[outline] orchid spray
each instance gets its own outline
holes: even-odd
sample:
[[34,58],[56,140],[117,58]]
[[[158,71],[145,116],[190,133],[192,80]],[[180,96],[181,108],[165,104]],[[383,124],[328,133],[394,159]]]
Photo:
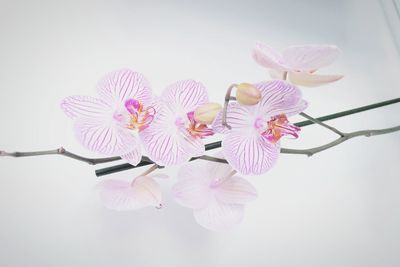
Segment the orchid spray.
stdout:
[[[288,47],[281,53],[266,45],[257,42],[252,54],[256,63],[268,69],[273,80],[266,81],[261,77],[261,81],[252,83],[244,82],[230,85],[227,90],[223,105],[209,101],[206,88],[201,82],[190,80],[177,81],[166,87],[160,96],[153,95],[148,81],[142,74],[128,69],[117,70],[105,75],[97,84],[97,97],[83,96],[71,96],[61,100],[61,107],[65,114],[73,120],[75,134],[79,143],[87,149],[107,156],[102,158],[86,158],[61,148],[47,151],[23,152],[0,152],[0,156],[22,157],[55,154],[86,162],[92,165],[122,160],[126,163],[97,170],[96,174],[100,176],[134,168],[151,165],[149,169],[129,181],[116,179],[102,180],[97,186],[101,201],[106,208],[121,211],[133,210],[146,207],[162,208],[163,204],[161,187],[156,180],[169,177],[159,172],[162,168],[173,165],[181,166],[171,193],[177,203],[192,210],[194,218],[201,226],[214,231],[228,230],[242,221],[245,205],[257,198],[256,188],[242,175],[259,175],[267,173],[276,163],[279,153],[313,155],[356,137],[379,135],[400,131],[400,126],[385,129],[367,130],[345,133],[325,123],[325,121],[400,102],[400,98],[315,118],[304,112],[310,104],[302,96],[300,86],[310,87],[322,85],[340,80],[344,76],[319,74],[319,69],[334,63],[341,51],[334,45],[305,45]],[[338,134],[338,139],[323,145],[307,149],[290,149],[281,147],[281,142],[286,138],[297,139],[301,134],[301,127],[316,124]],[[204,140],[214,135],[221,137],[222,141],[204,144]],[[305,121],[293,123],[291,117],[298,114],[304,117]],[[213,156],[205,155],[205,150],[222,149]]]

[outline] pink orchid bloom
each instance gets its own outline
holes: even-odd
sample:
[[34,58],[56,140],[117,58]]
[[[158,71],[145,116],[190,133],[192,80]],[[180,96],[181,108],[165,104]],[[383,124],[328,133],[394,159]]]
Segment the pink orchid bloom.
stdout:
[[243,174],[262,174],[269,170],[275,163],[278,157],[280,149],[279,141],[281,137],[286,136],[298,137],[299,128],[289,123],[288,117],[298,114],[307,107],[307,103],[302,99],[300,90],[295,86],[285,81],[277,80],[262,82],[253,85],[260,91],[262,96],[261,100],[258,104],[251,106],[247,106],[241,105],[237,102],[229,103],[227,113],[227,123],[231,126],[231,130],[222,125],[222,112],[219,113],[213,124],[213,129],[217,132],[225,134],[222,141],[222,147],[223,153],[227,161],[232,165],[234,169]]
[[178,182],[173,186],[172,190],[175,200],[182,206],[192,209],[196,221],[202,226],[208,229],[216,231],[226,230],[242,221],[244,213],[244,204],[256,198],[257,193],[254,187],[246,180],[238,176],[234,176],[235,172],[228,164],[214,162],[199,161],[189,163],[183,166],[178,174]]
[[340,75],[326,75],[314,74],[317,70],[333,63],[340,54],[340,50],[336,46],[330,45],[314,45],[292,46],[285,49],[282,54],[270,47],[261,43],[257,43],[253,51],[253,58],[257,63],[266,68],[270,69],[270,74],[273,79],[287,79],[294,84],[304,86],[311,87],[318,86],[339,80],[344,76]]
[[157,104],[157,113],[151,125],[140,133],[144,146],[149,157],[155,162],[160,165],[171,165],[183,163],[192,157],[204,154],[204,146],[202,139],[213,134],[212,129],[208,128],[207,125],[196,122],[193,115],[196,108],[208,102],[207,93],[204,86],[199,82],[191,80],[183,80],[175,83],[167,87],[161,95]]
[[97,86],[97,91],[99,98],[84,96],[71,96],[64,99],[61,103],[61,107],[65,113],[74,120],[74,127],[77,138],[83,146],[92,151],[112,156],[120,156],[131,164],[135,165],[139,163],[142,155],[138,136],[137,132],[141,132],[149,126],[155,114],[155,110],[152,106],[152,95],[149,83],[142,74],[126,69],[109,73],[100,80]]
[[160,186],[153,178],[165,178],[165,175],[147,175],[145,176],[138,176],[131,182],[119,180],[106,180],[101,182],[96,186],[99,190],[101,201],[106,208],[119,211],[140,209],[144,207],[151,206],[158,208],[162,208],[162,195]]

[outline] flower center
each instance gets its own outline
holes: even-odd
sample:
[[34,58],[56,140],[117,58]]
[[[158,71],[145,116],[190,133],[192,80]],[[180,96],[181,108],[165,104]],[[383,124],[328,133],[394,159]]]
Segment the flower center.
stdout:
[[267,129],[263,132],[260,134],[265,138],[266,138],[269,142],[274,143],[278,142],[282,136],[286,136],[289,135],[295,138],[298,138],[298,133],[300,130],[300,128],[292,124],[290,124],[285,114],[281,114],[273,117],[268,121],[267,125]]
[[187,116],[189,120],[188,126],[187,124],[186,129],[187,131],[192,137],[197,138],[201,138],[201,139],[214,134],[213,130],[206,125],[207,124],[198,123],[194,118],[194,111],[187,113]]
[[143,104],[139,101],[134,99],[128,99],[125,103],[126,108],[129,113],[129,121],[126,128],[141,131],[148,127],[150,125],[154,118],[155,114],[155,109],[152,107],[144,108]]

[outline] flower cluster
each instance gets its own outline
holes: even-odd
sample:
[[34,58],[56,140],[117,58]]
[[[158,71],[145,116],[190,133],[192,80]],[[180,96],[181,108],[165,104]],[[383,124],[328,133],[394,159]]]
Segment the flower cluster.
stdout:
[[[253,52],[253,57],[258,64],[269,69],[270,73],[274,80],[234,85],[228,90],[236,89],[236,97],[227,96],[224,108],[216,103],[209,102],[206,89],[202,83],[192,80],[178,81],[166,87],[159,97],[153,94],[149,83],[143,75],[128,69],[123,69],[109,73],[100,80],[97,86],[98,97],[80,96],[71,96],[62,100],[61,107],[66,114],[74,120],[74,128],[77,139],[86,149],[110,156],[119,156],[133,165],[137,165],[144,154],[157,164],[163,166],[183,164],[176,184],[171,188],[176,201],[183,206],[192,209],[197,222],[206,228],[213,230],[226,229],[240,222],[243,216],[244,204],[256,197],[257,193],[253,186],[243,178],[236,176],[236,173],[257,175],[265,173],[274,166],[280,151],[280,141],[282,137],[298,138],[300,129],[289,121],[290,117],[303,111],[307,106],[297,85],[308,86],[317,86],[338,80],[343,77],[339,75],[322,75],[314,73],[319,69],[333,62],[340,53],[338,47],[326,45],[293,46],[285,49],[282,54],[263,44],[257,44]],[[162,207],[161,189],[155,179],[164,175],[149,175],[154,168],[128,182],[117,180],[108,180],[99,184],[100,197],[107,208],[118,210],[129,210],[149,206]],[[187,163],[191,157],[203,156],[205,150],[203,140],[215,134],[222,134],[222,152],[217,156],[225,159],[229,164],[201,161]]]

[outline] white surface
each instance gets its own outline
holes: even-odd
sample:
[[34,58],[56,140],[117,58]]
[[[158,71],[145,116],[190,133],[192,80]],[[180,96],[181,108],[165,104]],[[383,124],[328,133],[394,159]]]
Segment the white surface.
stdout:
[[[259,40],[280,48],[293,44],[316,43],[336,43],[343,51],[342,58],[323,72],[342,73],[346,76],[343,80],[328,86],[303,90],[305,98],[311,103],[308,113],[317,116],[392,98],[399,97],[400,60],[378,1],[315,1],[246,1],[242,3],[207,1],[150,1],[98,1],[91,3],[83,1],[3,1],[0,10],[0,149],[25,151],[56,148],[62,145],[74,152],[91,156],[74,139],[71,122],[58,107],[60,99],[71,94],[94,94],[94,85],[103,73],[123,67],[130,67],[145,74],[157,92],[178,79],[193,78],[201,81],[208,87],[211,100],[222,101],[225,88],[232,82],[256,82],[267,78],[266,72],[251,60],[250,51],[255,41]],[[223,234],[207,231],[196,224],[190,211],[174,203],[169,193],[177,168],[165,169],[172,179],[161,181],[164,190],[165,208],[161,210],[149,208],[135,212],[120,213],[103,209],[93,188],[99,179],[94,176],[94,167],[72,160],[55,156],[17,159],[0,158],[0,266],[315,266],[400,266],[400,193],[400,133],[378,137],[355,139],[311,158],[293,155],[282,155],[276,167],[266,175],[248,178],[259,191],[259,199],[247,206],[244,222],[232,231]],[[345,131],[399,125],[400,104],[385,108],[337,120],[331,123]],[[304,129],[299,141],[285,140],[284,147],[308,147],[332,140],[335,136],[322,128],[311,126]],[[142,170],[125,172],[100,179],[115,178],[130,179]]]

